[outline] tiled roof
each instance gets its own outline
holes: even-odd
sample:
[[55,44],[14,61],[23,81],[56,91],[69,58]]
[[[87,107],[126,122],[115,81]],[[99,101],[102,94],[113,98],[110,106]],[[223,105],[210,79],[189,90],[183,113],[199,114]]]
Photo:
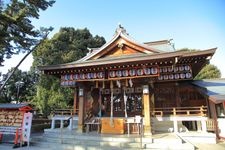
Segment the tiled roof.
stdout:
[[172,39],[168,40],[163,40],[159,41],[145,42],[144,44],[148,45],[148,46],[153,48],[156,49],[166,52],[170,52],[175,51],[174,45],[175,44],[171,43]]
[[0,109],[18,109],[24,107],[29,105],[27,104],[17,104],[7,103],[3,103],[1,104],[0,105]]
[[[210,56],[210,57],[215,53],[216,49],[217,48],[210,49],[208,50],[192,52],[188,51],[175,51],[173,45],[170,40],[166,40],[149,42],[143,44],[136,41],[130,36],[129,35],[123,27],[119,26],[116,30],[116,31],[112,39],[101,47],[92,49],[88,48],[89,52],[86,56],[76,61],[71,62],[62,64],[45,66],[39,66],[38,69],[43,71],[52,70],[58,70],[71,68],[86,67],[102,65],[109,64],[115,64],[127,62],[149,61],[157,60],[170,59],[174,59],[176,57],[180,59],[179,61],[183,63],[187,63],[184,61],[187,61],[188,57],[193,57],[202,55],[204,57],[203,55]],[[134,53],[121,56],[105,57],[100,57],[103,56],[105,51],[103,50],[107,50],[110,46],[114,42],[120,38],[133,44],[144,49],[143,53],[139,54],[134,54]],[[204,58],[206,62],[208,59],[207,57],[207,60]]]
[[193,81],[193,84],[198,86],[198,87],[202,88],[203,92],[208,96],[209,96],[209,99],[216,103],[219,103],[225,101],[225,79],[205,79],[203,80],[199,80]]
[[112,43],[120,37],[121,37],[131,42],[135,43],[140,46],[148,50],[154,51],[156,53],[163,52],[163,51],[156,48],[156,46],[148,46],[150,45],[140,43],[135,40],[130,36],[128,34],[124,28],[120,26],[119,26],[116,31],[114,36],[113,37],[110,41],[106,43],[102,46],[100,48],[94,49],[95,50],[91,52],[93,53],[89,53],[84,57],[76,61],[77,62],[87,61],[88,60],[99,53],[106,48]]
[[210,54],[210,55],[214,53],[216,49],[210,49],[208,50],[191,52],[185,51],[179,51],[169,52],[150,54],[140,54],[121,56],[109,58],[104,58],[93,60],[79,61],[63,64],[54,65],[48,66],[40,66],[39,69],[42,70],[48,70],[61,69],[72,68],[81,67],[94,66],[98,65],[111,64],[122,63],[132,61],[138,61],[151,60],[168,58],[179,57],[195,56],[202,55],[206,55]]

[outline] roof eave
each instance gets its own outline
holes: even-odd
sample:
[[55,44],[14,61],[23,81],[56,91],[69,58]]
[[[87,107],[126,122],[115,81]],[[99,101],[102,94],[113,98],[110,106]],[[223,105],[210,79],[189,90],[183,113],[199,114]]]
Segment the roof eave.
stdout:
[[123,61],[126,60],[126,62],[133,60],[133,58],[137,59],[135,60],[137,61],[150,60],[159,59],[163,59],[173,57],[182,57],[195,56],[200,55],[209,54],[213,55],[215,53],[216,49],[217,48],[213,48],[213,49],[206,50],[204,51],[188,52],[179,51],[171,52],[158,53],[152,54],[148,54],[138,57],[132,57],[126,58],[127,57],[122,58],[118,57],[118,58],[112,60],[98,59],[94,61],[92,60],[90,60],[79,62],[70,63],[58,65],[44,66],[39,66],[38,69],[41,70],[47,70],[64,69],[80,67],[95,66],[97,65],[112,64],[125,62]]

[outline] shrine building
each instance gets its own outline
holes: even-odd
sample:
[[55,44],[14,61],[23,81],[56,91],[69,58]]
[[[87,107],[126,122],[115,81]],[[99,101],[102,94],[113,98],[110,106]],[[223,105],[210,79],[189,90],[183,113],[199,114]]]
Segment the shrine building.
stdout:
[[[45,75],[52,75],[60,78],[62,86],[74,89],[74,111],[78,110],[78,130],[84,132],[88,125],[93,123],[99,125],[98,129],[99,133],[117,134],[136,133],[141,131],[145,135],[150,135],[159,132],[179,132],[192,131],[213,132],[220,136],[225,136],[225,130],[221,128],[217,120],[218,118],[217,105],[219,104],[221,114],[224,115],[225,97],[225,84],[224,80],[219,81],[222,85],[223,91],[210,96],[207,92],[206,85],[201,83],[208,83],[212,81],[195,81],[194,78],[209,61],[213,56],[217,48],[195,51],[177,51],[174,47],[170,40],[166,40],[141,43],[134,40],[126,31],[123,27],[119,26],[111,40],[99,48],[88,48],[89,51],[85,57],[73,62],[62,64],[38,67]],[[136,123],[143,126],[135,127]],[[214,80],[213,83],[217,83],[218,80]]]

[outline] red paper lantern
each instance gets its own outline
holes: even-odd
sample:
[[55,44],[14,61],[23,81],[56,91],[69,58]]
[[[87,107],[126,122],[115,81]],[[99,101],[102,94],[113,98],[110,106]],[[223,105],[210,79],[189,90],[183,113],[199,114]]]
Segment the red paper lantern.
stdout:
[[115,71],[110,71],[109,74],[110,77],[112,78],[116,76]]
[[158,73],[158,69],[156,68],[151,68],[151,74],[157,74]]
[[136,70],[135,69],[131,69],[130,71],[129,69],[129,75],[131,76],[135,76],[136,74]]
[[123,76],[126,77],[128,76],[128,70],[123,70],[122,73]]
[[143,75],[143,69],[138,69],[137,72],[138,77],[139,76]]

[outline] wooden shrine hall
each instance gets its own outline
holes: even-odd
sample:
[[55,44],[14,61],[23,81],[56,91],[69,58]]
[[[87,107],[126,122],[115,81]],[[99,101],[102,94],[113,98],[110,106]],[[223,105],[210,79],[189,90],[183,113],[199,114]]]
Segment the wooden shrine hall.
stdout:
[[[146,135],[150,135],[155,132],[165,131],[178,132],[188,130],[198,130],[207,131],[207,122],[210,112],[208,108],[208,99],[202,95],[192,83],[194,78],[209,61],[215,53],[216,48],[198,51],[176,51],[170,40],[166,40],[142,43],[135,41],[126,31],[123,27],[119,26],[116,30],[112,39],[100,48],[88,48],[89,51],[86,56],[76,61],[70,63],[38,67],[44,74],[56,76],[61,79],[61,86],[73,88],[75,92],[74,97],[74,110],[79,109],[78,116],[78,130],[82,131],[90,124],[95,124],[99,125],[99,133],[110,133],[115,134],[134,133],[140,129],[138,125],[135,129],[136,124],[144,126],[142,132]],[[167,122],[168,126],[164,126],[162,122]]]

